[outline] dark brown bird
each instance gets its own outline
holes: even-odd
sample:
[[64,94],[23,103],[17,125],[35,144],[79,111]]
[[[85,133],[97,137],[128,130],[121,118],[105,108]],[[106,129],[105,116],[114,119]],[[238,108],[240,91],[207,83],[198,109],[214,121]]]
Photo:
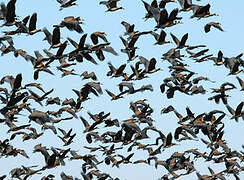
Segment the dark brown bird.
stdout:
[[58,110],[58,114],[63,114],[61,113],[66,112],[72,115],[73,117],[78,118],[78,115],[77,117],[76,113],[73,108],[71,108],[66,106],[64,107],[63,107]]
[[[142,1],[147,12],[144,17],[143,19],[145,19],[145,21],[150,18],[153,18],[153,12],[154,10],[158,10],[159,12],[159,9],[157,7],[158,6],[157,2],[155,3],[155,1],[154,0],[150,6],[147,2],[146,2],[142,0]],[[155,5],[156,3],[156,7],[155,7],[154,3]]]
[[30,19],[28,30],[28,34],[32,35],[36,33],[41,31],[41,29],[37,29],[36,27],[37,19],[37,13],[36,13],[32,14],[32,15]]
[[122,93],[121,93],[117,95],[116,95],[107,89],[104,90],[108,93],[107,94],[113,99],[110,100],[116,100],[122,98],[124,97],[120,95],[122,95]]
[[144,56],[139,56],[140,61],[139,62],[143,64],[145,68],[144,72],[145,71],[147,73],[153,73],[158,71],[162,69],[161,68],[157,68],[155,67],[157,62],[155,58],[152,58],[150,61],[143,57]]
[[117,7],[117,2],[121,0],[109,0],[107,1],[100,1],[99,4],[107,5],[105,6],[109,9],[106,10],[106,12],[116,11],[120,9],[125,9],[122,7]]
[[79,33],[83,33],[83,29],[81,28],[80,24],[84,24],[83,20],[84,22],[84,19],[83,18],[71,16],[68,16],[63,19],[61,23],[57,25],[53,25],[53,27],[58,27],[63,28],[61,27],[66,27],[68,30],[73,31],[73,30]]
[[51,45],[49,49],[53,48],[57,48],[63,44],[60,41],[60,29],[59,27],[55,27],[53,30],[53,31],[52,35],[46,28],[43,28],[43,31],[46,37],[45,40],[47,40],[50,45]]
[[35,72],[34,70],[34,75],[33,76],[34,80],[37,80],[39,77],[39,72],[44,71],[42,72],[46,72],[52,75],[54,75],[52,71],[46,67],[42,66],[43,67],[36,68]]
[[95,45],[98,44],[98,38],[101,38],[103,41],[108,42],[108,40],[106,38],[106,33],[104,32],[96,31],[98,32],[93,32],[90,36],[90,37],[92,41]]
[[[12,26],[12,25],[16,24],[16,23],[15,19],[16,21],[15,6],[16,0],[10,0],[8,3],[4,13],[3,12],[4,24],[1,26]],[[3,7],[2,5],[1,8]]]
[[87,121],[88,120],[85,120],[81,115],[80,118],[85,128],[84,132],[94,131],[92,130],[97,129],[96,125],[98,125],[98,121],[94,122],[91,126]]
[[88,71],[84,71],[80,76],[83,76],[83,79],[87,79],[91,78],[93,80],[97,80],[97,77],[94,72],[88,73]]
[[34,100],[40,104],[41,102],[42,101],[47,98],[48,95],[54,91],[54,89],[49,90],[51,91],[46,92],[41,96],[40,96],[31,90],[29,88],[28,90],[31,95],[30,94],[28,98],[34,99]]
[[64,143],[63,147],[64,146],[67,146],[71,144],[73,142],[73,138],[76,136],[76,132],[75,134],[71,135],[68,140],[65,140],[65,138],[60,136],[58,136]]
[[123,72],[126,66],[126,64],[123,64],[117,69],[113,66],[111,62],[108,62],[108,63],[110,70],[111,71],[107,72],[107,76],[118,77],[122,76],[126,73]]
[[168,43],[172,43],[169,41],[165,41],[165,38],[167,34],[165,34],[167,33],[163,30],[162,29],[160,34],[158,34],[152,31],[151,33],[154,37],[156,41],[154,44],[157,45],[162,45]]
[[129,37],[131,37],[140,31],[134,31],[135,24],[134,26],[134,24],[130,24],[124,21],[121,22],[121,24],[125,27],[126,33],[125,31],[124,35],[129,35]]
[[57,129],[63,134],[63,138],[65,138],[65,139],[70,137],[71,136],[72,128],[67,132],[64,130],[60,128]]
[[190,18],[192,18],[197,17],[198,19],[205,18],[212,16],[217,16],[219,15],[215,13],[211,14],[213,13],[210,13],[210,6],[211,8],[210,4],[208,4],[204,6],[200,6],[198,5],[192,6],[193,14]]
[[177,17],[179,10],[178,8],[173,9],[170,13],[169,15],[167,11],[164,7],[162,10],[160,10],[156,8],[154,8],[154,10],[152,12],[154,18],[157,23],[156,27],[155,25],[155,30],[157,30],[159,28],[164,28],[173,26],[177,24],[182,23],[181,21],[177,21],[183,18],[181,17]]
[[137,40],[138,40],[141,35],[143,35],[151,33],[151,31],[142,31],[144,32],[135,33],[137,34],[133,35],[129,41],[125,40],[121,35],[120,38],[124,45],[126,49],[137,49],[137,47],[135,47],[135,44]]
[[223,54],[221,50],[219,50],[218,55],[217,57],[213,57],[207,58],[214,61],[215,63],[215,65],[219,66],[224,64],[223,59]]
[[79,5],[75,2],[77,0],[57,0],[58,3],[60,3],[60,10],[59,8],[60,11],[64,8],[70,7],[75,5]]
[[180,49],[188,46],[185,44],[188,38],[188,33],[187,33],[184,35],[183,36],[180,41],[174,34],[170,33],[171,36],[177,47],[175,47]]
[[242,110],[244,103],[244,102],[241,102],[236,108],[236,110],[235,110],[232,108],[227,104],[226,105],[227,110],[231,113],[232,116],[231,119],[235,119],[236,121],[237,122],[238,122],[238,118],[241,117],[243,118],[244,116],[243,117],[244,112]]
[[218,22],[209,22],[211,23],[207,23],[204,27],[204,30],[207,34],[209,32],[212,26],[220,30],[220,31],[224,31],[220,25],[222,25]]
[[190,59],[191,57],[196,58],[203,55],[208,51],[209,51],[209,49],[205,49],[203,50],[202,50],[196,53],[194,53],[188,50],[186,50],[188,54],[189,52],[190,55]]
[[182,9],[179,10],[181,11],[185,11],[183,12],[188,11],[192,10],[192,5],[193,7],[192,0],[178,0],[179,3]]

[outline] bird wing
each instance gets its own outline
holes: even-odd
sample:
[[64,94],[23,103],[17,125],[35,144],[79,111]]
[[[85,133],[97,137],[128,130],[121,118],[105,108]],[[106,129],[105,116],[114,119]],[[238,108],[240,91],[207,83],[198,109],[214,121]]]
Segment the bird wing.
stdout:
[[118,74],[122,73],[126,66],[126,64],[124,64],[120,66],[117,71],[116,74]]
[[52,45],[55,45],[60,43],[60,28],[59,27],[55,27],[53,31],[52,40]]
[[94,45],[98,44],[98,36],[94,33],[93,32],[90,36],[91,40],[92,40],[93,44],[96,44]]
[[165,38],[167,34],[166,33],[164,30],[161,30],[158,40],[160,42],[166,41],[165,40]]
[[36,29],[37,15],[37,13],[35,13],[31,16],[29,24],[29,31],[32,31]]
[[99,94],[103,94],[102,88],[101,87],[99,83],[93,82],[88,82],[87,84],[96,90]]
[[171,36],[176,45],[179,46],[180,45],[180,41],[179,40],[174,34],[170,33]]
[[45,39],[46,39],[51,46],[52,43],[52,34],[48,31],[46,27],[45,28],[44,26],[43,31],[46,37]]
[[149,64],[150,64],[149,60],[142,56],[139,56],[140,62],[141,63],[145,66],[145,71],[148,72],[149,68]]
[[116,95],[114,94],[107,89],[105,89],[105,90],[109,96],[114,97]]
[[181,46],[185,46],[185,44],[188,38],[188,33],[187,33],[181,38],[180,45]]
[[15,6],[16,0],[10,0],[8,4],[7,5],[6,20],[7,22],[11,23],[15,21],[16,14],[15,13]]
[[210,30],[211,26],[208,22],[204,27],[204,30],[207,34]]
[[85,126],[86,129],[90,127],[89,122],[88,124],[87,120],[85,120],[81,115],[80,117],[81,121],[82,121],[84,126]]
[[78,47],[80,47],[77,49],[82,50],[84,47],[85,42],[87,35],[88,34],[84,34],[80,39]]

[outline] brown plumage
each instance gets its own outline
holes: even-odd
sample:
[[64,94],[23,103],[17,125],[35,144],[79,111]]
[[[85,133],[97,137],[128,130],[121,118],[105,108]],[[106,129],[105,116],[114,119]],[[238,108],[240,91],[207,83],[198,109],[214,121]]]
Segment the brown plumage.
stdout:
[[125,9],[122,7],[117,7],[117,2],[121,0],[109,0],[107,1],[102,1],[98,3],[101,4],[106,5],[107,9],[108,8],[106,11],[107,12],[112,11],[116,11],[120,9]]
[[222,25],[218,22],[209,22],[211,23],[207,23],[204,27],[204,31],[207,33],[210,31],[211,27],[214,27],[220,30],[220,31],[224,31],[220,25]]

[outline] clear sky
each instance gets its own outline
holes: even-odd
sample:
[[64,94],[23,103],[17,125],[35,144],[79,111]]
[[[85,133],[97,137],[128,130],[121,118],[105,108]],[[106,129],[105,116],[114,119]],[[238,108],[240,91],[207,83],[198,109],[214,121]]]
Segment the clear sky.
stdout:
[[[188,69],[197,73],[194,77],[205,76],[216,83],[205,81],[200,83],[207,91],[205,95],[198,94],[190,97],[177,91],[173,99],[167,99],[166,94],[162,94],[159,87],[162,83],[164,78],[170,77],[169,63],[161,60],[162,54],[175,47],[174,43],[161,46],[152,45],[155,41],[152,35],[141,36],[136,44],[139,48],[136,53],[149,59],[156,58],[157,66],[164,70],[149,75],[149,78],[133,82],[136,89],[143,85],[152,84],[154,91],[148,91],[125,95],[123,99],[115,101],[110,101],[110,97],[106,94],[105,89],[109,89],[116,94],[120,91],[117,85],[121,82],[122,78],[112,78],[105,76],[109,70],[107,62],[111,62],[116,67],[126,63],[125,72],[131,73],[130,65],[134,65],[139,59],[127,63],[128,56],[120,51],[124,47],[119,37],[124,34],[125,29],[120,23],[124,21],[135,25],[135,30],[142,31],[149,31],[154,30],[155,20],[151,19],[144,22],[143,18],[146,12],[142,0],[122,0],[117,4],[125,9],[114,12],[106,12],[106,7],[99,4],[99,0],[91,0],[85,1],[77,0],[78,5],[59,11],[59,4],[54,0],[45,0],[39,1],[27,0],[23,1],[17,0],[16,5],[16,13],[20,19],[37,12],[37,28],[43,29],[45,27],[52,33],[54,23],[58,24],[67,16],[81,16],[86,22],[82,26],[84,33],[88,33],[86,44],[92,44],[89,37],[92,32],[99,31],[105,31],[111,46],[118,52],[120,56],[115,56],[105,52],[105,61],[100,61],[93,55],[99,65],[95,65],[85,60],[74,67],[76,73],[80,74],[86,70],[89,72],[94,71],[102,84],[103,94],[98,97],[91,94],[90,99],[82,104],[83,108],[77,115],[81,115],[90,122],[92,122],[87,114],[88,111],[95,114],[102,111],[111,113],[110,117],[120,121],[132,118],[132,112],[129,108],[130,102],[146,98],[154,111],[151,117],[155,120],[154,125],[166,135],[170,132],[174,133],[175,129],[179,126],[177,118],[173,113],[165,114],[160,114],[161,109],[170,105],[183,115],[187,114],[185,109],[188,105],[196,115],[216,109],[225,111],[227,115],[223,121],[225,125],[224,138],[232,150],[241,150],[241,146],[244,142],[242,137],[244,126],[243,120],[236,122],[230,119],[230,114],[222,103],[218,104],[206,99],[211,96],[211,88],[219,88],[221,84],[228,81],[233,83],[238,87],[230,92],[229,105],[234,108],[244,99],[238,81],[234,75],[226,76],[230,71],[223,66],[215,66],[211,60],[201,63],[196,63],[191,59],[185,58],[183,62],[189,64]],[[209,50],[208,54],[216,56],[220,49],[226,57],[233,57],[243,52],[243,31],[244,27],[243,16],[243,8],[244,4],[243,0],[229,1],[218,0],[212,1],[205,0],[197,1],[193,0],[193,3],[201,5],[211,4],[210,12],[220,15],[199,20],[195,18],[191,19],[192,11],[180,13],[183,23],[164,29],[167,33],[166,40],[171,40],[170,32],[180,38],[186,33],[190,33],[186,44],[193,45],[205,44]],[[28,140],[23,143],[21,137],[17,136],[11,143],[14,147],[25,150],[30,157],[29,159],[19,155],[15,157],[0,158],[0,176],[6,174],[10,177],[8,172],[15,167],[37,165],[41,167],[45,165],[44,157],[39,153],[32,154],[34,145],[41,143],[45,146],[63,148],[63,142],[49,130],[45,130],[43,136],[36,140]],[[68,76],[61,79],[61,73],[55,69],[60,64],[56,62],[51,64],[51,69],[55,76],[42,72],[36,82],[41,83],[46,92],[54,87],[54,92],[49,96],[54,97],[58,96],[63,100],[67,98],[77,98],[72,89],[80,89],[83,85],[92,80],[83,80],[78,76]],[[122,164],[119,168],[108,166],[103,163],[98,166],[101,171],[108,173],[113,177],[130,180],[135,179],[157,179],[168,172],[162,165],[155,170],[154,165],[134,164]],[[6,75],[15,75],[22,72],[23,84],[34,82],[33,75],[34,71],[31,63],[26,61],[21,57],[15,58],[12,53],[0,56],[0,78]],[[13,36],[15,49],[21,48],[34,57],[34,50],[38,50],[44,55],[42,50],[50,48],[48,42],[43,40],[45,33],[41,32],[31,36],[24,34]],[[81,154],[89,153],[83,146],[98,146],[102,143],[87,144],[83,131],[84,127],[80,119],[74,119],[70,121],[62,122],[56,125],[66,130],[72,128],[76,135],[74,142],[69,147]],[[36,175],[29,179],[35,179],[51,173],[59,179],[62,171],[69,175],[80,178],[81,165],[80,161],[70,161],[65,158],[66,166],[61,166],[45,171],[40,175]],[[182,152],[188,149],[197,148],[202,152],[209,151],[200,139],[205,137],[199,135],[199,141],[182,141],[176,146],[166,150],[157,158],[165,160],[175,151]],[[193,162],[196,168],[201,174],[209,174],[207,167],[211,167],[218,172],[225,169],[224,162],[218,165],[200,159]],[[82,34],[62,28],[61,33],[63,43],[68,36],[78,42]],[[220,22],[225,32],[212,28],[209,33],[204,33],[204,25],[212,21]],[[41,111],[58,110],[59,106],[51,105],[42,107],[31,100],[31,107]],[[6,125],[0,123],[0,141],[11,136]],[[146,159],[149,153],[133,149],[135,154],[131,160]],[[19,125],[28,123],[29,111],[23,111],[22,115],[18,116]],[[149,131],[150,139],[139,141],[143,143],[152,143],[157,136],[155,132]],[[173,8],[180,8],[179,3],[170,3],[166,7],[169,13]],[[196,172],[178,179],[197,179]],[[118,128],[103,129],[101,124],[99,132],[118,130]],[[31,125],[40,132],[42,127],[32,122]],[[101,152],[95,153],[100,161],[104,159]],[[1,31],[12,30],[16,27],[2,27]],[[68,45],[65,54],[73,49],[72,45]],[[124,149],[118,153],[129,155]],[[239,178],[244,180],[244,174],[240,172]],[[243,72],[238,77],[244,79]],[[122,143],[117,143],[115,147],[119,147]],[[234,179],[232,175],[225,179]],[[42,94],[39,90],[34,89],[37,93]],[[50,51],[56,54],[56,49]],[[146,127],[143,123],[140,128]],[[8,84],[3,86],[9,88]],[[181,52],[186,55],[186,51]]]

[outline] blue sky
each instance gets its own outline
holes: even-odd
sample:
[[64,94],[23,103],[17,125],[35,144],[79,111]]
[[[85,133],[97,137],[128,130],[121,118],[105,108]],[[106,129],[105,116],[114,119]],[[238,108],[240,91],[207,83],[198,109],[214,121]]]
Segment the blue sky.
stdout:
[[[136,88],[149,84],[153,85],[154,91],[127,95],[122,99],[115,101],[110,101],[110,97],[105,93],[98,97],[90,95],[91,99],[82,103],[83,109],[78,114],[91,121],[86,112],[98,113],[102,111],[111,113],[111,118],[116,118],[121,121],[131,118],[132,112],[129,108],[130,102],[146,98],[154,111],[152,117],[155,121],[154,125],[165,134],[172,132],[178,127],[177,119],[172,113],[163,115],[160,114],[161,109],[170,105],[174,106],[180,114],[186,114],[185,109],[188,105],[194,113],[198,114],[216,109],[222,110],[230,115],[223,104],[216,104],[212,101],[207,101],[208,97],[212,96],[210,88],[217,88],[223,83],[227,81],[234,83],[238,88],[230,92],[229,104],[235,108],[243,98],[243,92],[240,92],[240,87],[234,75],[228,76],[228,70],[222,66],[214,66],[212,61],[196,63],[191,59],[185,57],[185,63],[189,64],[189,69],[195,72],[200,76],[206,76],[217,83],[205,82],[200,83],[208,90],[205,95],[199,95],[189,96],[176,92],[173,99],[167,99],[166,94],[161,93],[159,87],[165,78],[170,76],[167,62],[161,60],[162,55],[176,44],[168,44],[161,46],[155,46],[153,36],[146,35],[139,38],[136,44],[139,48],[136,53],[149,59],[156,57],[158,66],[164,70],[149,75],[150,78],[134,82]],[[153,30],[156,23],[152,18],[147,21],[142,20],[146,12],[142,2],[138,0],[122,0],[117,4],[125,9],[114,12],[106,12],[106,7],[99,4],[99,0],[87,1],[77,0],[78,6],[71,7],[59,11],[59,4],[54,0],[34,1],[30,0],[16,1],[16,13],[20,19],[37,11],[37,29],[45,27],[52,33],[52,25],[60,23],[65,16],[79,16],[85,19],[85,24],[81,25],[85,33],[91,34],[96,31],[105,31],[111,46],[118,52],[120,56],[114,56],[105,52],[106,59],[102,61],[97,60],[98,66],[85,60],[74,67],[76,73],[80,74],[84,71],[94,71],[98,77],[98,81],[103,83],[102,90],[108,89],[115,93],[119,92],[117,85],[121,82],[121,78],[112,78],[105,76],[109,70],[107,63],[110,62],[117,67],[125,63],[127,64],[125,72],[131,73],[130,65],[134,64],[138,59],[133,62],[127,63],[127,55],[120,52],[123,46],[119,36],[123,35],[125,30],[120,21],[125,21],[131,24],[135,24],[135,29],[141,31],[148,31]],[[192,12],[183,12],[178,15],[183,17],[183,24],[176,25],[165,29],[167,34],[166,39],[172,41],[170,32],[181,38],[186,33],[190,33],[186,44],[193,45],[205,44],[209,50],[215,57],[220,49],[226,57],[233,57],[243,52],[243,32],[244,26],[242,13],[244,2],[240,0],[233,2],[217,0],[213,1],[203,0],[192,2],[202,5],[211,4],[210,12],[220,15],[199,20],[190,18]],[[0,163],[6,165],[1,167],[0,174],[6,174],[16,166],[44,165],[44,157],[37,153],[32,155],[33,146],[40,143],[48,147],[62,147],[62,141],[54,135],[50,130],[46,130],[43,136],[36,140],[30,140],[22,143],[21,136],[10,142],[15,147],[25,150],[30,156],[30,160],[20,156],[15,157],[1,158]],[[88,81],[76,76],[68,76],[61,79],[61,73],[56,70],[58,63],[54,62],[50,67],[56,76],[41,72],[37,82],[41,83],[43,88],[47,91],[55,87],[55,91],[50,96],[54,97],[58,96],[62,99],[76,97],[71,89],[79,89]],[[156,169],[152,166],[144,165],[121,165],[119,169],[101,164],[99,169],[121,179],[156,179],[168,172],[162,167]],[[16,75],[22,72],[23,84],[33,82],[33,68],[30,62],[26,62],[22,57],[15,58],[12,52],[0,57],[0,78],[6,75]],[[34,57],[34,50],[38,50],[43,54],[42,49],[48,49],[49,45],[46,41],[42,41],[45,33],[41,32],[29,37],[24,34],[13,36],[15,48],[21,48]],[[238,124],[227,116],[224,120],[225,125],[224,138],[233,150],[239,150],[244,142],[240,137],[243,131],[244,124],[241,119]],[[83,146],[87,145],[83,132],[84,126],[78,118],[71,121],[63,122],[57,125],[67,130],[72,127],[77,134],[74,141],[70,148],[76,150],[81,154],[87,153]],[[61,171],[79,178],[82,164],[78,161],[66,161],[66,166],[61,166],[45,171],[40,175],[32,176],[31,180],[52,173],[59,179]],[[165,160],[175,151],[182,152],[188,149],[197,148],[202,151],[207,151],[206,146],[200,142],[188,141],[166,150],[158,157]],[[217,165],[200,160],[194,162],[197,170],[204,174],[209,173],[207,167],[212,166],[217,173],[225,168],[224,164]],[[61,31],[62,43],[68,36],[78,42],[82,34],[62,28]],[[206,34],[203,29],[205,24],[212,21],[221,22],[224,32],[213,28]],[[0,141],[11,136],[6,133],[8,129],[6,125],[0,124]],[[51,109],[57,110],[59,108],[53,105],[41,107],[32,100],[33,108],[44,111]],[[148,155],[144,151],[136,151],[133,160],[142,159]],[[169,3],[166,8],[169,12],[174,8],[180,8],[179,3]],[[20,122],[28,123],[28,111],[22,116],[18,116]],[[178,179],[196,179],[196,172]],[[4,27],[0,30],[12,30],[14,27]],[[71,51],[73,47],[69,44],[65,52]],[[156,134],[149,131],[149,135],[155,138]],[[86,43],[93,44],[88,36]],[[34,124],[32,125],[40,131],[40,127]],[[244,178],[244,174],[240,172],[240,179]],[[152,142],[153,138],[142,142]],[[97,157],[102,160],[100,152]],[[243,73],[238,76],[244,79]],[[234,177],[229,175],[228,180]],[[126,151],[120,153],[128,154]],[[51,51],[55,53],[56,49]]]

